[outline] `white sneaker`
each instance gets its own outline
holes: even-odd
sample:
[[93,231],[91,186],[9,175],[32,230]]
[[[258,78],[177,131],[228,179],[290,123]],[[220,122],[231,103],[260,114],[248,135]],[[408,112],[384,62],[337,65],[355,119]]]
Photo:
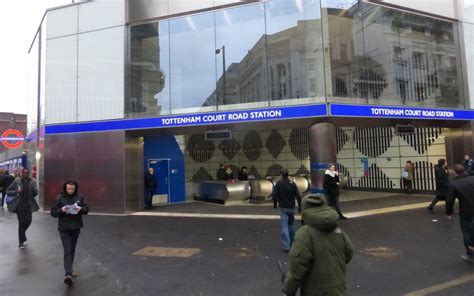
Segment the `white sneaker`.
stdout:
[[460,258],[463,260],[467,262],[472,263],[474,264],[474,258],[468,256],[468,255],[464,255]]

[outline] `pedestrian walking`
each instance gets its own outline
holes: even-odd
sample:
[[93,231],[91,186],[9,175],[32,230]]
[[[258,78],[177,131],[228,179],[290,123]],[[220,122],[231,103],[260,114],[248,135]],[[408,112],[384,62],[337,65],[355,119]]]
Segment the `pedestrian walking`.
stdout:
[[295,234],[294,225],[294,216],[295,214],[294,209],[296,204],[295,199],[298,204],[298,211],[301,212],[301,197],[298,189],[295,183],[289,180],[289,173],[287,169],[281,169],[281,178],[274,187],[272,194],[273,203],[275,209],[279,208],[280,213],[281,235],[281,247],[284,252],[288,253],[293,243]]
[[233,172],[231,166],[227,166],[225,169],[224,174],[224,180],[229,181],[227,182],[231,182],[235,179],[234,178]]
[[77,182],[73,180],[68,180],[63,185],[62,191],[56,198],[55,204],[51,209],[51,215],[56,218],[58,218],[58,229],[63,247],[64,253],[63,262],[65,273],[64,283],[69,286],[73,286],[73,277],[78,276],[73,271],[73,266],[75,255],[76,246],[80,232],[80,229],[83,228],[83,221],[82,216],[88,213],[89,209],[84,200],[84,198],[78,191],[79,187]]
[[146,190],[144,206],[145,210],[151,210],[152,208],[152,199],[154,194],[155,194],[157,187],[157,182],[155,174],[154,169],[150,167],[145,175],[145,188]]
[[450,184],[450,188],[447,200],[446,201],[446,213],[448,218],[452,218],[454,202],[456,198],[459,200],[459,214],[461,231],[463,236],[463,241],[466,252],[466,254],[461,258],[474,264],[474,194],[473,196],[474,188],[474,176],[468,176],[465,174],[463,165],[455,165],[454,170],[456,175],[454,180]]
[[219,165],[219,169],[217,170],[216,177],[217,180],[226,180],[225,175],[225,169],[224,165],[220,163]]
[[3,185],[2,190],[2,208],[3,208],[5,201],[7,190],[8,187],[12,184],[15,179],[16,178],[7,171],[9,170],[5,170],[3,174],[3,178],[2,181]]
[[431,203],[427,209],[431,212],[433,212],[434,206],[441,200],[445,200],[449,192],[449,173],[447,168],[448,162],[444,159],[439,159],[438,164],[435,168],[436,193],[436,194]]
[[0,193],[2,193],[1,199],[0,202],[1,207],[3,210],[3,207],[5,199],[5,194],[3,194],[4,188],[4,171],[2,167],[0,170]]
[[8,206],[9,211],[16,213],[19,224],[18,229],[19,248],[24,249],[27,241],[26,232],[32,222],[32,212],[39,211],[39,206],[34,198],[38,193],[35,179],[30,178],[28,169],[24,168],[21,172],[21,177],[16,178],[7,188],[7,194],[16,197]]
[[339,186],[339,174],[336,170],[335,164],[329,164],[325,172],[323,184],[328,201],[328,205],[332,207],[336,210],[339,215],[339,219],[344,220],[348,219],[342,213],[340,209],[339,200],[340,191]]
[[407,194],[411,194],[412,192],[412,187],[414,176],[414,167],[413,163],[409,160],[408,160],[402,173],[404,187],[406,191]]
[[469,175],[474,174],[474,169],[473,162],[469,155],[467,154],[465,154],[464,157],[462,164],[464,167],[464,171],[466,175]]
[[238,179],[240,181],[247,181],[248,179],[248,168],[246,166],[242,166],[240,172],[239,170]]
[[297,232],[293,246],[290,251],[290,268],[283,287],[283,292],[287,295],[295,296],[299,288],[302,296],[333,295],[345,295],[346,290],[345,283],[346,266],[352,258],[353,254],[353,245],[349,238],[338,225],[338,213],[331,207],[324,205],[324,197],[319,194],[307,195],[303,200],[303,205],[302,220],[306,223]]

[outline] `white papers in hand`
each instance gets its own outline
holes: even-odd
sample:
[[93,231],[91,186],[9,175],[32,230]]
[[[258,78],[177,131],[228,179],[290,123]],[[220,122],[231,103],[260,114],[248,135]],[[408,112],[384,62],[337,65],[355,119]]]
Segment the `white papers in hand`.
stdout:
[[66,208],[66,213],[69,214],[73,215],[77,215],[79,211],[79,206],[78,206],[77,202],[71,205],[67,205],[65,206]]

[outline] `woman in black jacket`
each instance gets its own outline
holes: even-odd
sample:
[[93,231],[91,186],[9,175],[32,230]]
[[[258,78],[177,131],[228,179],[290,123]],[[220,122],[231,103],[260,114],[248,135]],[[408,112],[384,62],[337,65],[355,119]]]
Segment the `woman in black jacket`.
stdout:
[[26,232],[32,222],[32,213],[39,210],[39,206],[34,198],[38,193],[36,182],[35,180],[29,177],[29,170],[25,167],[21,172],[21,177],[16,178],[7,188],[7,195],[16,197],[8,206],[9,211],[16,213],[19,223],[18,231],[19,245],[19,249],[24,249],[27,241]]
[[339,197],[340,193],[339,188],[339,173],[337,172],[334,164],[329,164],[324,176],[324,180],[323,187],[326,193],[328,201],[328,205],[332,207],[336,210],[339,215],[339,219],[344,220],[348,219],[342,213],[339,206]]
[[84,197],[78,192],[78,183],[73,180],[67,180],[63,186],[63,192],[57,196],[55,205],[51,208],[51,215],[56,218],[59,218],[58,223],[58,228],[64,251],[64,262],[65,274],[64,283],[69,286],[73,285],[73,266],[76,245],[80,232],[80,228],[83,228],[82,215],[86,215],[89,210],[84,201]]

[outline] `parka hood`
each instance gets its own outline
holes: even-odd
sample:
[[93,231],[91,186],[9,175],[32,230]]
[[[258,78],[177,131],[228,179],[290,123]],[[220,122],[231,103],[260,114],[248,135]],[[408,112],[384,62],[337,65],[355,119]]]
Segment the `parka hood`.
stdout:
[[324,206],[308,208],[302,212],[302,219],[306,225],[308,225],[320,231],[325,232],[330,232],[334,230],[338,225],[338,218],[339,216],[336,211],[332,208],[324,205]]
[[63,189],[62,194],[65,196],[69,196],[69,193],[68,195],[66,188],[66,186],[69,182],[69,184],[72,183],[75,185],[75,190],[73,194],[70,196],[73,196],[77,194],[78,192],[79,187],[77,181],[73,180],[68,180],[63,183]]

